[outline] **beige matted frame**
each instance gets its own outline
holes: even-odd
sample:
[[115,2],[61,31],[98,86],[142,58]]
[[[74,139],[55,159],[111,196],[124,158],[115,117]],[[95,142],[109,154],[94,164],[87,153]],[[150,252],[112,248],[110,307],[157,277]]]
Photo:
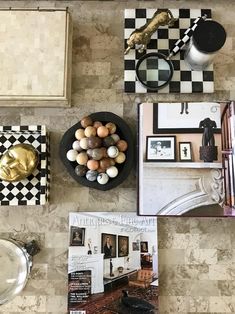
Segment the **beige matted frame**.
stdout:
[[[71,76],[72,54],[72,23],[71,16],[67,8],[37,8],[0,8],[0,12],[3,11],[9,11],[9,15],[13,11],[30,11],[34,12],[37,11],[42,13],[44,12],[51,13],[49,12],[64,11],[65,13],[65,21],[64,25],[65,29],[65,41],[64,48],[65,46],[63,65],[63,86],[60,91],[59,95],[42,95],[18,95],[20,94],[12,95],[4,95],[1,91],[0,96],[0,107],[63,107],[70,106],[71,102]],[[35,56],[35,62],[37,62],[37,56]],[[53,49],[51,58],[53,58]]]

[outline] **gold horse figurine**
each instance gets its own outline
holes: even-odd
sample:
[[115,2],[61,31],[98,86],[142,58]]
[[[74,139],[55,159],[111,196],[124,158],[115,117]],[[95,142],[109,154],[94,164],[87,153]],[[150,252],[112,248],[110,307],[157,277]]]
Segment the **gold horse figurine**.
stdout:
[[159,27],[160,26],[168,25],[173,27],[174,23],[179,19],[174,18],[173,15],[169,9],[158,9],[154,14],[150,21],[149,21],[144,25],[132,32],[128,40],[127,41],[128,46],[124,53],[125,54],[127,54],[130,50],[132,48],[137,44],[137,45],[141,45],[138,50],[141,54],[145,48],[146,49],[147,45],[150,41],[153,34]]

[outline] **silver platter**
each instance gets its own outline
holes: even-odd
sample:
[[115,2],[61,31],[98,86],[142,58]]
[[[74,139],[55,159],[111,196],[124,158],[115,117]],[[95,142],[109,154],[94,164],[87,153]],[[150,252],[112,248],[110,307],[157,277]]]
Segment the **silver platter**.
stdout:
[[28,255],[25,249],[16,242],[12,240],[0,238],[0,305],[10,300],[21,291],[24,287],[27,281],[30,270],[31,263]]

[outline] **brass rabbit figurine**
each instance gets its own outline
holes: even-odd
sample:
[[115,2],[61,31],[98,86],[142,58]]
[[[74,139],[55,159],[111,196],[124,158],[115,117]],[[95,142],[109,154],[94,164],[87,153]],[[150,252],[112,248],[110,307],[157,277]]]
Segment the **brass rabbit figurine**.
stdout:
[[167,25],[172,26],[174,25],[175,21],[179,20],[175,18],[174,18],[170,10],[168,9],[158,9],[154,14],[150,21],[148,22],[144,25],[132,32],[132,33],[127,41],[128,46],[124,53],[125,54],[126,54],[136,45],[134,44],[141,45],[141,46],[138,50],[141,54],[145,48],[146,49],[147,45],[150,41],[151,37],[156,30],[161,26]]

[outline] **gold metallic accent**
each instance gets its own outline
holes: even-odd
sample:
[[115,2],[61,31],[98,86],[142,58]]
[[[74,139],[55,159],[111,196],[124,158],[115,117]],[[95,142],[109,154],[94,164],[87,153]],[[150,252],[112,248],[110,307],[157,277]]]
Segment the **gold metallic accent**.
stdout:
[[13,182],[19,181],[24,179],[30,175],[36,168],[38,164],[38,153],[35,148],[31,145],[27,144],[17,144],[9,148],[2,156],[0,160],[0,179],[4,181]]
[[137,44],[142,46],[137,50],[141,53],[146,49],[147,45],[150,41],[153,34],[159,27],[160,26],[168,25],[169,26],[173,26],[174,24],[178,19],[174,18],[173,15],[169,9],[162,9],[156,11],[150,21],[149,21],[144,25],[132,32],[130,36],[127,40],[127,44],[128,46],[124,53],[125,54],[127,54],[130,50],[132,48]]

